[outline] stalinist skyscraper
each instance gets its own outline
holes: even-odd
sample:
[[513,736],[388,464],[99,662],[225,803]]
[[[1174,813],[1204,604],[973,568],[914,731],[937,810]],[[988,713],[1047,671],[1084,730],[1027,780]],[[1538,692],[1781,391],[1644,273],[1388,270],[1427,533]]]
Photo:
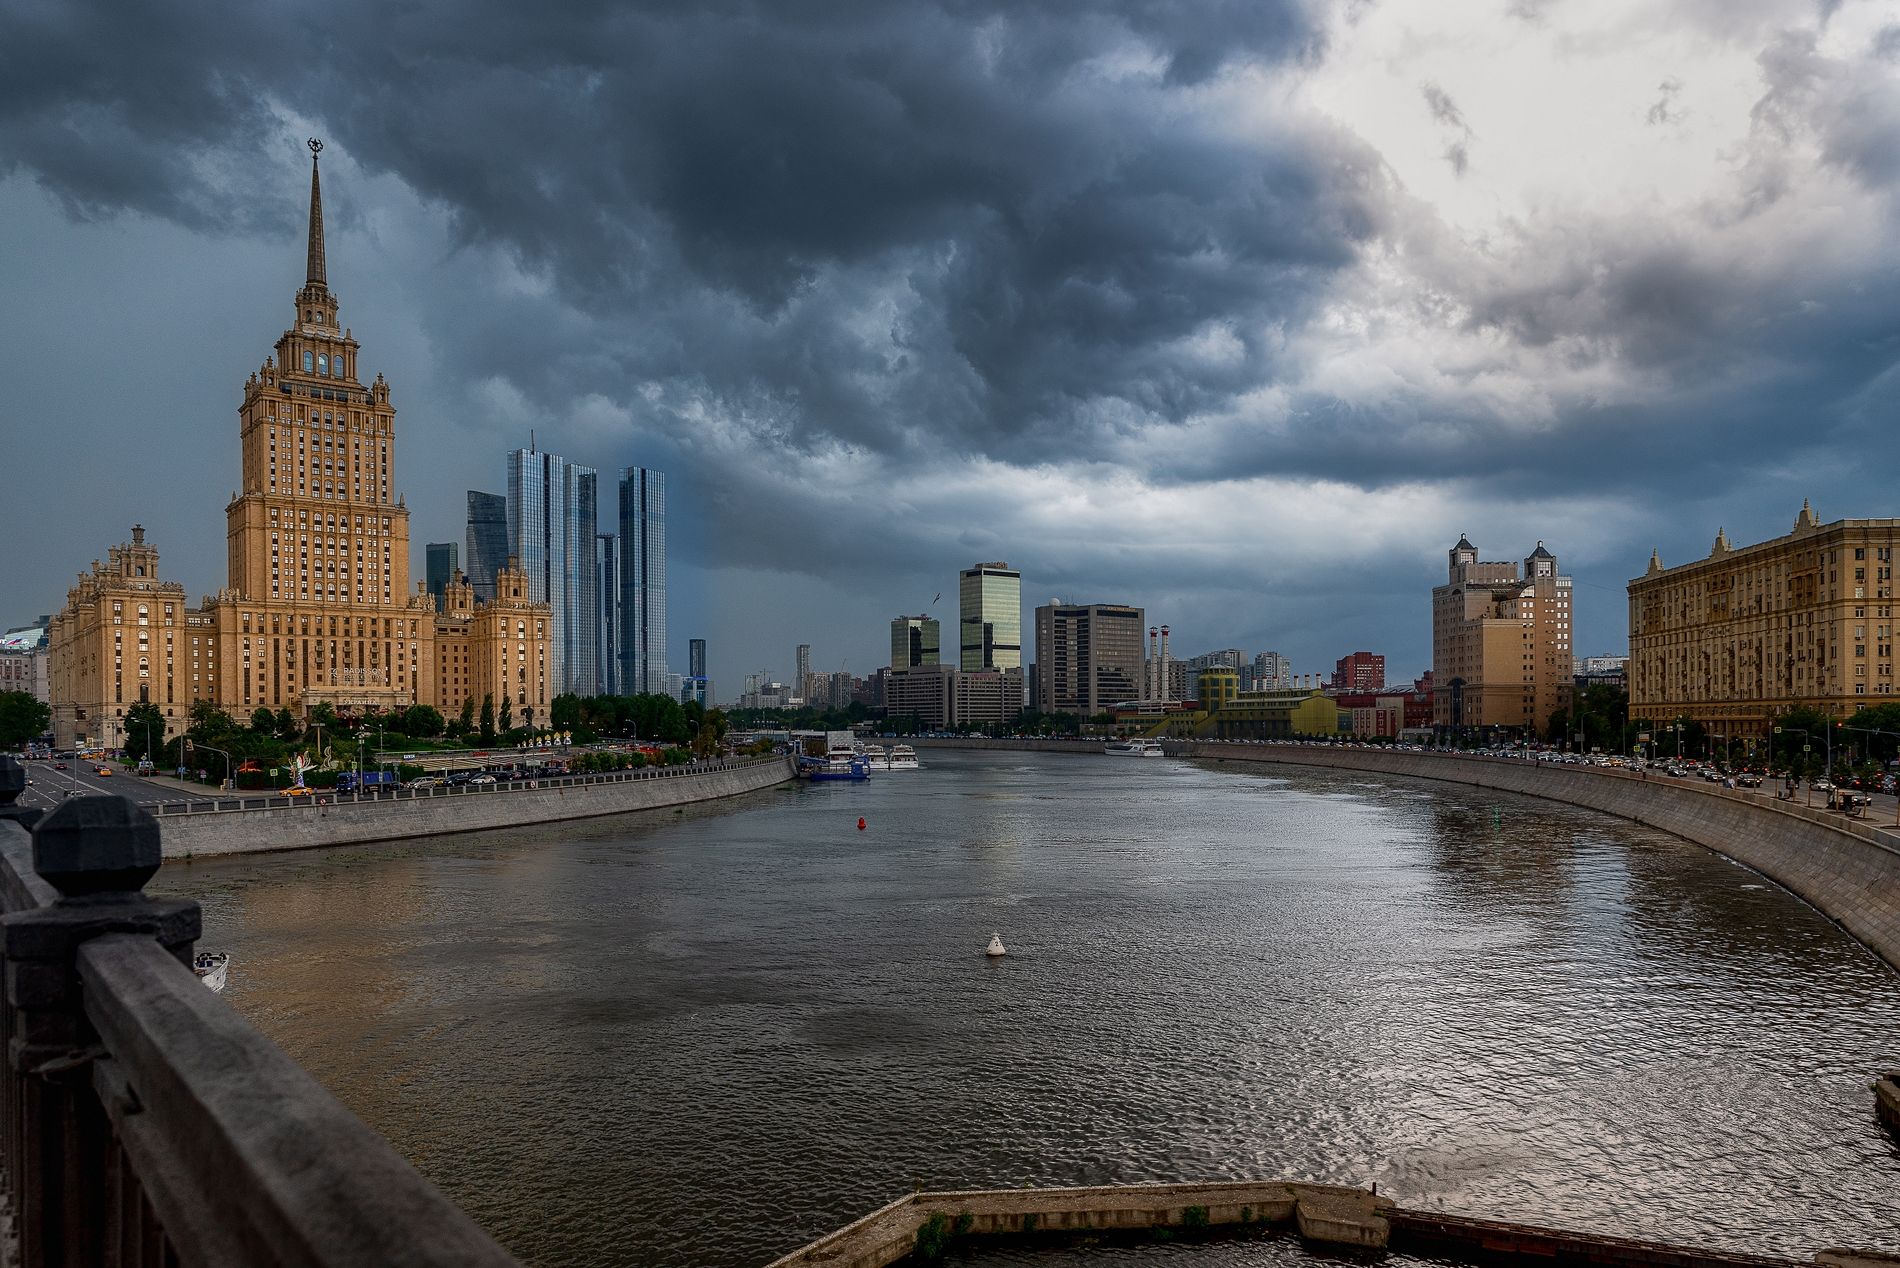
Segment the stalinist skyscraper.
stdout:
[[193,703],[211,703],[245,721],[258,706],[301,716],[326,703],[345,717],[432,703],[448,713],[489,698],[520,726],[546,720],[549,701],[550,608],[529,598],[527,576],[512,559],[497,570],[492,601],[479,604],[459,573],[445,588],[442,604],[409,580],[409,512],[395,489],[395,409],[382,374],[366,385],[359,376],[359,344],[339,321],[337,299],[328,288],[317,140],[313,140],[305,280],[273,355],[246,380],[238,410],[241,451],[240,487],[226,507],[228,584],[196,609],[185,609],[180,586],[158,581],[156,549],[134,528],[133,541],[81,576],[57,622],[51,649],[57,729],[65,741],[119,742],[130,704],[151,701],[175,726]]
[[396,412],[381,374],[366,386],[358,378],[359,345],[338,319],[338,300],[328,288],[318,156],[322,144],[313,140],[306,282],[296,294],[291,326],[277,339],[275,355],[247,380],[239,409],[242,485],[226,509],[230,584],[209,603],[221,649],[216,699],[229,711],[327,703],[353,711],[402,707],[433,696],[432,605],[409,591],[409,511],[392,491]]

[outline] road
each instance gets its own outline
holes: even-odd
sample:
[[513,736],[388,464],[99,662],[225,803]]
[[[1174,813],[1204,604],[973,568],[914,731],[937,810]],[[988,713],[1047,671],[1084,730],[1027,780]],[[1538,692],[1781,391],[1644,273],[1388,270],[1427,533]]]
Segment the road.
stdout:
[[122,796],[141,804],[195,799],[204,795],[187,791],[176,783],[158,784],[120,770],[107,777],[96,776],[93,764],[66,759],[66,770],[58,770],[54,761],[33,760],[21,763],[29,782],[18,803],[48,810],[70,796],[110,794]]

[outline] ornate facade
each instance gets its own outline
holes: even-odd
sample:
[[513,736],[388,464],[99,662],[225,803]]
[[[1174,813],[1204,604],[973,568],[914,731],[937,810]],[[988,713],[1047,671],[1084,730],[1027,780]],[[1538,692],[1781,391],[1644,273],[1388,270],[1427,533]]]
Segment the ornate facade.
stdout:
[[1765,737],[1774,716],[1799,703],[1839,717],[1895,698],[1893,555],[1900,546],[1900,519],[1847,519],[1821,524],[1806,501],[1788,535],[1736,549],[1720,531],[1707,558],[1667,569],[1654,552],[1645,575],[1629,582],[1630,657],[1627,666],[1630,716],[1660,722],[1681,716],[1702,723],[1710,732],[1741,740]]
[[[546,717],[549,696],[545,670],[550,621],[547,606],[498,592],[495,605],[442,615],[423,584],[409,586],[409,513],[394,485],[396,429],[390,386],[380,374],[366,384],[359,378],[359,344],[339,320],[339,303],[328,287],[318,160],[314,141],[305,280],[274,353],[245,383],[239,407],[240,489],[227,506],[228,585],[187,614],[176,582],[159,605],[174,608],[178,635],[193,621],[194,663],[188,671],[175,642],[165,648],[165,675],[128,682],[125,638],[112,642],[99,604],[113,603],[121,620],[139,582],[156,587],[156,554],[135,528],[133,545],[114,548],[111,565],[82,576],[53,632],[56,732],[62,705],[69,724],[61,739],[116,743],[111,718],[130,702],[129,685],[165,696],[180,718],[193,699],[206,699],[244,719],[259,706],[303,715],[323,703],[346,715],[431,704],[453,714],[465,697],[442,694],[449,678],[489,681],[499,708],[505,690],[520,723]],[[444,676],[436,662],[446,654],[468,672]],[[150,644],[144,673],[157,675],[157,644]]]
[[1439,726],[1462,729],[1499,727],[1542,731],[1557,711],[1568,706],[1572,689],[1572,579],[1559,573],[1557,559],[1539,542],[1520,567],[1516,562],[1479,561],[1476,548],[1464,536],[1448,553],[1448,581],[1433,589],[1433,635],[1434,723]]

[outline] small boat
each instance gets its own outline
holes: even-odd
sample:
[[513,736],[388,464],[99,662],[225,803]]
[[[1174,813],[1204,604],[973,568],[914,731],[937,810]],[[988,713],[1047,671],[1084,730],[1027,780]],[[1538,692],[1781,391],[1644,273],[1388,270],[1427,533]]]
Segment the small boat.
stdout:
[[984,953],[988,957],[1000,957],[1007,954],[1006,949],[998,933],[993,933]]
[[908,744],[897,744],[890,750],[889,769],[893,771],[921,769],[915,749]]
[[207,987],[215,993],[221,993],[226,984],[230,958],[229,953],[218,953],[200,952],[195,955],[192,967],[194,972]]
[[1145,757],[1161,757],[1165,755],[1160,741],[1145,739],[1129,739],[1110,743],[1104,745],[1104,753],[1111,755]]

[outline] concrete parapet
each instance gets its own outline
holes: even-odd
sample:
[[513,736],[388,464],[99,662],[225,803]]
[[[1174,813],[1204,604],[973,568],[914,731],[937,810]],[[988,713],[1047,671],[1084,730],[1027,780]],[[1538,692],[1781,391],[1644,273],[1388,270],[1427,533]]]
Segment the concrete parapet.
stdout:
[[789,760],[774,759],[702,771],[627,773],[626,777],[602,776],[595,782],[558,784],[534,788],[475,788],[413,798],[356,801],[313,799],[307,804],[163,816],[160,821],[163,855],[167,859],[312,848],[522,826],[663,808],[736,796],[786,783],[794,776]]
[[[1408,1211],[1366,1189],[1281,1180],[1072,1188],[925,1192],[905,1197],[770,1264],[770,1268],[882,1268],[916,1255],[934,1257],[956,1238],[1013,1239],[1067,1233],[1137,1233],[1147,1230],[1209,1231],[1293,1223],[1304,1240],[1327,1245],[1425,1252],[1487,1262],[1518,1261],[1540,1265],[1600,1265],[1609,1268],[1794,1268],[1798,1261],[1749,1253],[1690,1247],[1441,1213]],[[1900,1268],[1900,1262],[1873,1252],[1828,1251],[1816,1259],[1835,1268]]]

